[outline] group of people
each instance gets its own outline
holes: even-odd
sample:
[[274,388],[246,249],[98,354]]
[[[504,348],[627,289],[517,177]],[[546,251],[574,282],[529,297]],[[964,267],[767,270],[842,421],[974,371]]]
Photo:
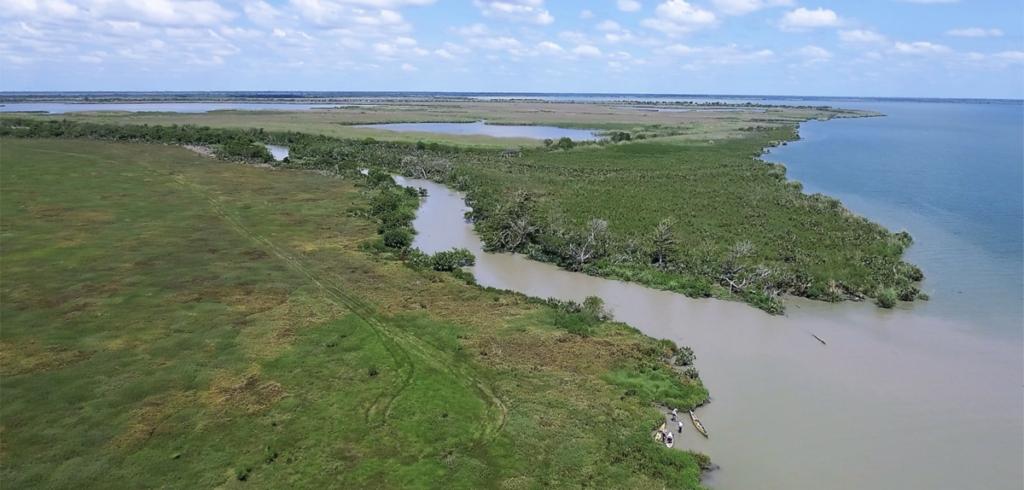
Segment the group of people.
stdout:
[[678,428],[677,433],[681,433],[683,429],[683,425],[684,426],[682,421],[677,420],[678,414],[678,409],[674,408],[671,413],[671,420],[675,422],[677,422]]
[[[664,426],[657,431],[655,439],[661,442],[670,445],[674,442],[673,437],[673,433]],[[674,408],[671,412],[671,420],[677,423],[677,434],[681,434],[683,427],[683,422],[678,420],[678,410]]]

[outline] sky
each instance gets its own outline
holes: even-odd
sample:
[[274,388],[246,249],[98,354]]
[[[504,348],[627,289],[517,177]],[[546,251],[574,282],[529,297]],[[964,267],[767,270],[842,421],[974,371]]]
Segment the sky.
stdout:
[[534,92],[1009,98],[1024,99],[1024,2],[1017,0],[601,0],[579,1],[529,0],[4,0],[0,13],[0,91],[192,91],[196,90]]

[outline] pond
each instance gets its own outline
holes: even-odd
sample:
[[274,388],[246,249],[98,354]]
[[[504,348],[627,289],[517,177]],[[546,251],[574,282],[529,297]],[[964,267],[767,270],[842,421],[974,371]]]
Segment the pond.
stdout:
[[273,145],[265,145],[272,155],[276,161],[281,161],[289,156],[289,149],[286,147],[277,146]]
[[388,131],[439,133],[463,135],[482,135],[512,138],[512,137],[557,140],[563,137],[568,137],[575,141],[594,140],[600,139],[597,130],[572,129],[548,126],[521,125],[504,125],[488,124],[482,121],[471,123],[400,123],[361,125],[355,127],[390,130]]
[[8,103],[0,107],[0,112],[42,112],[54,114],[60,114],[72,112],[108,111],[149,112],[203,113],[218,110],[298,110],[325,109],[336,107],[332,105],[257,103],[170,103],[94,103],[75,104],[67,103]]

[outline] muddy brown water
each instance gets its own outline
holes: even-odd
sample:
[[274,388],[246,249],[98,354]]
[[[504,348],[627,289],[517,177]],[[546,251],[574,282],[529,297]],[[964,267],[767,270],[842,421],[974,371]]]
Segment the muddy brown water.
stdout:
[[[429,253],[463,246],[477,255],[477,266],[470,268],[481,285],[518,291],[533,296],[578,300],[596,294],[614,311],[615,318],[657,338],[667,338],[694,349],[702,379],[711,392],[711,403],[696,411],[711,436],[705,439],[687,422],[674,447],[707,453],[721,469],[705,475],[704,485],[718,489],[877,489],[921,490],[979,488],[998,490],[1021,489],[1024,481],[1024,355],[1014,344],[975,335],[962,322],[920,315],[912,310],[882,310],[869,304],[846,303],[837,305],[790,299],[787,315],[774,317],[741,303],[686,297],[637,285],[572,273],[516,255],[483,253],[481,242],[465,219],[463,196],[433,182],[398,178],[400,184],[426,188],[428,193],[413,225],[419,232],[413,245]],[[812,334],[828,342],[824,346]]]

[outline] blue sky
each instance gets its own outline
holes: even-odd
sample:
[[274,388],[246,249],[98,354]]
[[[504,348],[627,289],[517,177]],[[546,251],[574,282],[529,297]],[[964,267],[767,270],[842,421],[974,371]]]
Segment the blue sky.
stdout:
[[4,0],[0,16],[0,90],[293,90],[585,92],[1024,98],[1024,3],[1019,0],[863,0],[859,1],[773,0],[598,0],[586,1],[520,0]]

